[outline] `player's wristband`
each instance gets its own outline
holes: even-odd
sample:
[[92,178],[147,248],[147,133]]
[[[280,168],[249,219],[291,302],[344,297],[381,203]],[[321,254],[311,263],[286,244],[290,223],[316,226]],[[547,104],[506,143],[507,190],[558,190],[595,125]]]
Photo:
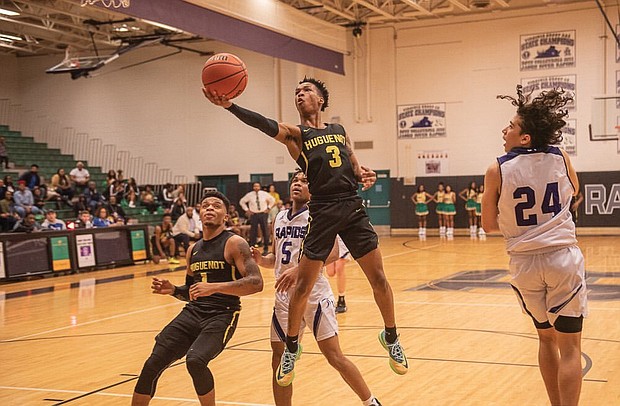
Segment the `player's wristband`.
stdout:
[[189,291],[190,287],[194,282],[193,276],[187,275],[186,276],[186,282],[184,285],[180,286],[174,286],[174,290],[172,294],[172,296],[178,299],[179,300],[189,302],[190,300],[189,295]]
[[243,122],[248,125],[258,129],[271,137],[275,137],[279,133],[279,128],[278,124],[275,120],[266,118],[260,114],[241,107],[233,103],[227,110],[230,112]]

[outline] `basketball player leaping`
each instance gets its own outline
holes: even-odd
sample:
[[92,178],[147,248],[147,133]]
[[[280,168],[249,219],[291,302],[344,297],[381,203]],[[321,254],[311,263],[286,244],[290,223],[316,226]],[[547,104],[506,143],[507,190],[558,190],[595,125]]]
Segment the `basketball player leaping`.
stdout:
[[518,111],[503,132],[504,146],[507,154],[497,159],[486,171],[484,193],[482,200],[482,226],[486,232],[500,230],[506,239],[510,262],[511,284],[523,309],[532,319],[539,337],[539,367],[552,405],[572,406],[578,404],[582,380],[581,369],[581,336],[583,317],[587,314],[586,291],[583,256],[576,244],[575,227],[570,214],[571,197],[579,190],[577,176],[566,153],[553,145],[561,141],[561,130],[566,124],[563,119],[568,113],[563,109],[572,98],[557,90],[547,91],[530,101],[529,95],[523,95],[521,86],[517,86],[517,97],[497,96],[511,101]]
[[324,83],[312,78],[304,78],[295,89],[295,101],[301,124],[295,125],[280,123],[234,104],[216,92],[202,91],[213,104],[224,107],[243,122],[260,130],[286,146],[290,155],[307,175],[312,200],[309,205],[311,220],[308,233],[304,240],[302,256],[299,262],[299,275],[295,290],[290,299],[286,346],[275,378],[279,384],[285,386],[291,383],[294,377],[294,365],[301,352],[301,348],[298,344],[298,334],[307,301],[324,262],[331,250],[337,234],[339,234],[361,267],[372,286],[374,297],[384,321],[385,329],[380,332],[379,339],[389,355],[391,368],[398,374],[405,374],[408,369],[408,362],[398,339],[396,329],[392,291],[384,273],[381,253],[378,247],[378,237],[371,225],[361,199],[357,194],[358,181],[362,183],[365,191],[376,182],[376,175],[371,169],[361,166],[353,152],[350,140],[342,126],[338,124],[324,124],[321,119],[321,113],[327,107],[329,95]]

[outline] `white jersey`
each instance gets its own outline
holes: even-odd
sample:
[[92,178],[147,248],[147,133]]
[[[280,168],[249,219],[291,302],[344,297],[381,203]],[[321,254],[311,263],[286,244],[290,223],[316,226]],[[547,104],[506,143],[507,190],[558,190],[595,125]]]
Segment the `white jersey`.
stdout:
[[[291,209],[285,210],[278,213],[274,222],[274,233],[276,256],[281,260],[276,262],[274,267],[276,279],[287,269],[298,265],[299,256],[303,240],[308,230],[309,214],[308,208],[307,207],[296,213],[292,213]],[[326,297],[333,296],[329,283],[323,272],[321,272],[310,295],[308,303],[316,303]],[[288,303],[290,290],[288,292],[280,293],[276,293],[276,299]]]
[[543,149],[516,148],[498,159],[501,176],[501,187],[498,205],[499,213],[499,227],[506,240],[508,253],[529,253],[549,251],[576,244],[575,227],[569,210],[572,196],[575,189],[569,177],[565,160],[560,150],[551,146]]

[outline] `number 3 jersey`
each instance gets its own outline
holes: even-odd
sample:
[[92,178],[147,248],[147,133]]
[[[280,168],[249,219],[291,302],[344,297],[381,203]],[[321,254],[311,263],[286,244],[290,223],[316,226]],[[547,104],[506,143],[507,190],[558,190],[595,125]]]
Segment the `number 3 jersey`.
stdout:
[[[297,266],[302,244],[305,236],[308,230],[309,214],[308,208],[306,207],[294,214],[291,209],[282,211],[278,213],[274,222],[274,231],[276,260],[274,267],[276,281],[284,271],[290,268]],[[333,296],[329,282],[321,270],[308,301],[310,303],[316,303],[328,296]],[[285,303],[288,310],[289,294],[293,292],[289,288],[289,292],[276,292],[276,297],[277,301]]]
[[508,253],[535,253],[555,250],[562,247],[576,244],[575,227],[569,210],[572,196],[575,189],[569,177],[566,163],[563,155],[557,147],[550,146],[539,149],[515,148],[498,159],[501,177],[500,195],[498,204],[499,214],[498,222],[500,229],[506,240]]
[[309,190],[314,199],[320,198],[325,199],[346,197],[356,195],[358,186],[346,144],[346,132],[340,124],[327,124],[326,128],[320,129],[299,125],[302,135],[302,150],[297,162],[306,175],[309,183]]

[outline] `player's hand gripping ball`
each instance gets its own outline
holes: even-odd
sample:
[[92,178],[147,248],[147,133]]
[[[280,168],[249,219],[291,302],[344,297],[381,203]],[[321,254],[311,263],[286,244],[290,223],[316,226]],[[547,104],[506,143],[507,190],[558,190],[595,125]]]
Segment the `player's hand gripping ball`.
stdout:
[[202,71],[202,81],[206,91],[210,93],[214,91],[230,100],[240,95],[246,87],[248,80],[248,76],[246,66],[237,56],[227,53],[218,53],[207,60]]

